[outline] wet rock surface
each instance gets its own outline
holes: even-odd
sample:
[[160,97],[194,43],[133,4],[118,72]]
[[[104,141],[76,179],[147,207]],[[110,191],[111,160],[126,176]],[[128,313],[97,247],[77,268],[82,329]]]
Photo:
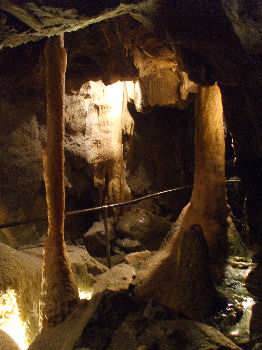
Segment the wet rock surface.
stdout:
[[172,350],[176,348],[186,350],[196,350],[241,349],[218,331],[211,327],[203,324],[187,320],[178,319],[179,315],[166,308],[154,303],[144,304],[137,304],[127,292],[113,294],[109,293],[105,294],[93,317],[86,327],[75,349],[82,348],[87,348],[91,350],[100,350],[104,349],[117,350],[126,349],[133,350],[142,349],[144,350],[148,349]]
[[[212,316],[205,320],[206,324],[183,319],[181,315],[153,301],[143,303],[134,299],[132,286],[135,282],[133,272],[125,264],[119,265],[113,274],[108,272],[110,276],[105,278],[101,274],[98,280],[108,280],[102,289],[106,292],[94,316],[85,329],[77,346],[94,350],[111,349],[154,349],[172,349],[177,348],[182,350],[217,349],[237,349],[258,350],[261,346],[262,303],[255,299],[246,288],[246,279],[251,270],[255,265],[249,256],[232,256],[227,260],[224,282],[217,288],[224,299],[223,306]],[[152,253],[146,251],[129,254],[124,259],[138,270],[146,264],[147,260]],[[119,280],[121,273],[124,280],[121,288],[111,283],[114,274]]]
[[225,269],[225,276],[222,284],[218,286],[218,290],[225,298],[224,302],[225,304],[218,313],[208,320],[210,323],[235,342],[246,349],[252,349],[254,345],[259,341],[261,329],[260,325],[261,317],[260,319],[259,304],[256,298],[250,292],[246,284],[247,279],[255,265],[250,257],[246,256],[231,256],[228,260]]

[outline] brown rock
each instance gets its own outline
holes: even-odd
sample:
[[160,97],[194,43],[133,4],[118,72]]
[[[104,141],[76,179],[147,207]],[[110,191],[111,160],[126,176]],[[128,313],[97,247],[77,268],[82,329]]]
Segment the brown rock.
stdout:
[[156,249],[160,246],[161,242],[169,230],[171,225],[169,221],[164,218],[154,214],[146,209],[138,208],[133,208],[124,214],[119,220],[116,228],[121,236],[126,237],[143,242],[146,246],[152,249]]
[[135,269],[131,266],[123,263],[120,264],[115,266],[103,274],[97,277],[97,280],[95,285],[94,286],[94,293],[96,293],[101,292],[106,290],[115,292],[126,291],[131,283],[133,282],[136,275]]
[[226,349],[230,350],[240,350],[240,348],[218,331],[212,327],[204,324],[191,321],[180,320],[172,321],[156,321],[151,323],[148,327],[144,326],[140,323],[140,328],[138,333],[136,323],[139,324],[135,318],[129,317],[114,333],[109,349],[112,350],[121,350],[127,348],[130,350],[137,350],[138,346],[144,349],[149,349],[156,348],[170,350],[176,349],[191,350],[222,350]]
[[211,277],[211,273],[209,269],[209,261],[208,248],[201,228],[197,225],[193,225],[190,229],[176,234],[173,242],[168,244],[151,256],[145,264],[144,269],[138,269],[136,291],[136,295],[143,300],[148,300],[148,298],[152,298],[161,304],[192,319],[201,320],[213,311],[218,300],[216,291]]
[[1,330],[0,331],[0,350],[19,350],[19,348],[18,346],[8,334]]
[[[17,292],[17,302],[19,309],[21,319],[27,324],[28,335],[30,339],[34,338],[39,330],[39,321],[38,309],[40,293],[42,270],[42,247],[30,248],[22,250],[18,250],[11,248],[4,244],[0,243],[0,289],[3,291],[9,288]],[[68,246],[70,260],[72,264],[72,269],[79,289],[86,290],[90,290],[95,280],[94,276],[89,272],[92,271],[95,275],[107,271],[107,268],[88,255],[84,247]]]
[[125,262],[129,264],[135,268],[137,272],[140,269],[144,269],[148,260],[149,260],[150,256],[152,256],[153,253],[147,250],[148,251],[146,251],[131,253],[125,256]]
[[[106,254],[106,239],[104,223],[100,221],[95,221],[97,222],[94,222],[90,229],[85,233],[83,238],[84,238],[85,245],[88,251],[92,256],[99,257],[104,257]],[[114,234],[111,220],[108,220],[109,233],[110,241],[111,241],[115,238]]]
[[249,274],[246,280],[246,286],[249,291],[257,298],[260,300],[262,300],[262,264],[258,264]]

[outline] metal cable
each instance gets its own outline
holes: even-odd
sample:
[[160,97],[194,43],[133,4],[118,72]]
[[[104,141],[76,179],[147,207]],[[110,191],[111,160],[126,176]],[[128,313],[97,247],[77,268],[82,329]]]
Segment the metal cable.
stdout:
[[[65,218],[76,215],[104,210],[131,205],[138,203],[141,201],[152,198],[157,197],[171,193],[177,192],[185,190],[188,190],[192,188],[192,186],[188,185],[186,186],[182,186],[145,195],[131,200],[117,203],[103,205],[90,208],[76,210],[70,211],[65,212]],[[39,222],[46,222],[48,221],[47,217],[40,217],[36,218],[22,221],[17,221],[1,224],[0,225],[0,230],[2,229],[24,225],[31,224]],[[227,184],[238,183],[242,181],[239,179],[232,179],[226,181]]]

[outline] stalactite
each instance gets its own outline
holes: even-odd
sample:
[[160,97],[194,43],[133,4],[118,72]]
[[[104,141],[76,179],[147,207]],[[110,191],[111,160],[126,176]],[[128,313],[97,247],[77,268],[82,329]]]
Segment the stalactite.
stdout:
[[[183,209],[177,222],[173,233],[167,243],[148,262],[149,269],[142,272],[138,279],[136,292],[139,297],[154,297],[164,304],[193,318],[200,319],[211,311],[216,301],[216,293],[211,278],[209,267],[209,258],[206,252],[206,243],[209,249],[209,255],[214,262],[223,261],[226,254],[227,230],[227,218],[228,212],[226,203],[225,180],[225,153],[223,119],[223,110],[220,91],[218,85],[208,87],[200,87],[197,103],[196,114],[195,141],[195,169],[193,190],[190,203]],[[189,286],[193,283],[192,288]]]
[[44,174],[46,189],[46,193],[48,212],[48,235],[45,246],[40,313],[41,325],[43,328],[55,325],[65,319],[79,301],[78,291],[74,281],[66,250],[64,239],[64,215],[65,203],[64,180],[64,103],[65,87],[66,53],[63,43],[63,36],[48,39],[45,49],[46,71],[47,115],[47,127],[48,135],[46,151],[44,159]]

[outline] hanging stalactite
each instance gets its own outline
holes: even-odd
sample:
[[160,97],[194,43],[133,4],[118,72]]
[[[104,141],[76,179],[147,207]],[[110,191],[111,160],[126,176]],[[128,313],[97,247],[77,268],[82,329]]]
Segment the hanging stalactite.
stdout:
[[40,313],[41,326],[44,328],[55,325],[65,319],[79,301],[78,290],[75,284],[67,255],[64,239],[64,218],[65,202],[64,179],[64,108],[65,82],[66,60],[66,52],[64,48],[63,36],[48,38],[45,49],[46,71],[47,118],[47,128],[48,134],[46,152],[44,158],[44,174],[46,189],[46,193],[48,212],[48,235],[45,246]]

